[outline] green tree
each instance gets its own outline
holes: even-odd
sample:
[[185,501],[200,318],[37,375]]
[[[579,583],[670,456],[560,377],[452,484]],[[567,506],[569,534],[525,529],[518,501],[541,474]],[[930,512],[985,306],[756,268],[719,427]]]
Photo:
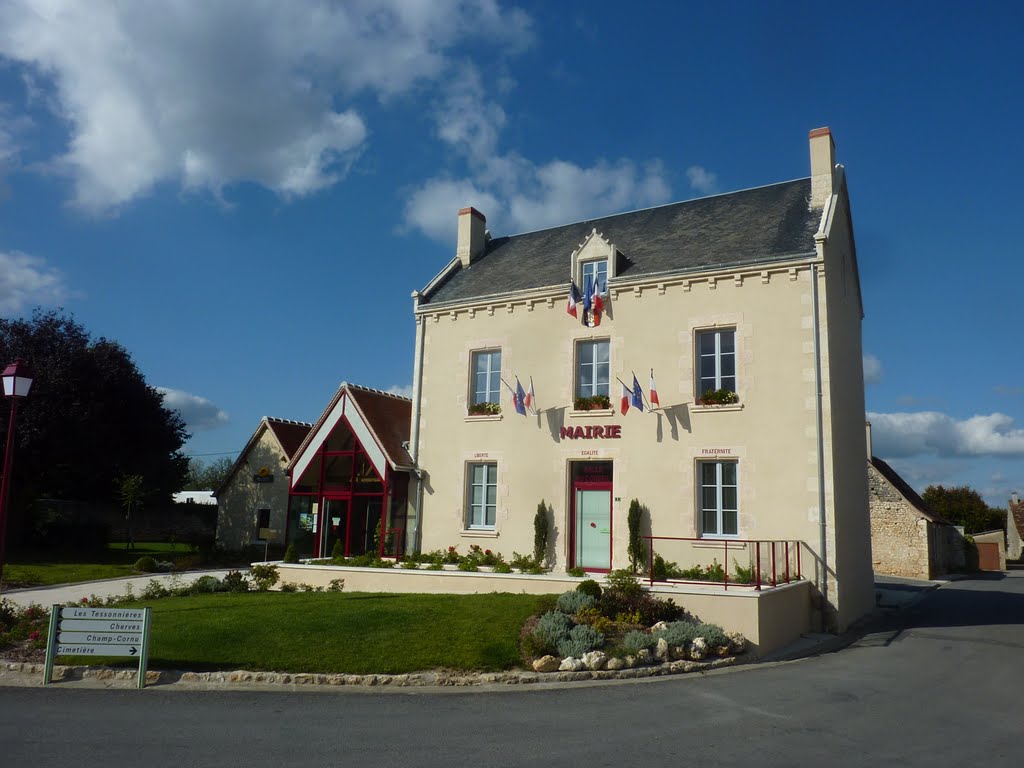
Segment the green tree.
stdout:
[[207,462],[200,458],[189,458],[188,471],[182,490],[217,490],[227,477],[234,465],[234,459],[224,456]]
[[[145,476],[150,498],[165,500],[182,487],[187,469],[187,458],[179,451],[189,435],[178,413],[164,407],[162,394],[148,385],[127,351],[119,343],[103,338],[93,339],[83,326],[60,312],[36,310],[30,319],[0,320],[0,362],[22,357],[32,366],[35,375],[31,394],[18,410],[17,443],[10,510],[9,542],[24,528],[30,501],[39,498],[107,502],[116,501],[117,479],[135,474]],[[0,434],[6,433],[7,410],[0,408]]]
[[126,550],[134,549],[134,544],[131,526],[132,511],[140,509],[145,496],[144,481],[141,475],[135,474],[120,477],[116,482],[118,499],[125,510],[126,532]]
[[955,525],[962,525],[968,534],[999,529],[1005,530],[1006,516],[1003,510],[990,508],[978,492],[968,486],[946,487],[939,485],[927,486],[921,497],[933,512]]
[[546,504],[543,499],[538,505],[534,519],[534,559],[538,566],[543,565],[547,555],[549,532],[549,514]]

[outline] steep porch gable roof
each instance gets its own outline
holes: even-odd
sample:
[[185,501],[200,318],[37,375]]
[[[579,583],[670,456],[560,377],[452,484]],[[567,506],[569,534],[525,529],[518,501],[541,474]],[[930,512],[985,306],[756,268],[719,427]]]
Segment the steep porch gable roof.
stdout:
[[412,468],[413,462],[405,446],[409,438],[411,418],[411,400],[382,391],[343,382],[320,417],[310,430],[287,466],[292,478],[291,488],[310,464],[322,444],[344,418],[362,445],[375,469],[383,479],[386,474],[385,468],[408,470]]
[[418,296],[419,305],[455,303],[521,290],[568,285],[570,256],[595,229],[620,252],[616,277],[631,278],[773,262],[815,255],[814,235],[819,229],[823,211],[808,209],[811,186],[809,177],[762,187],[627,212],[488,241],[485,252],[465,268],[453,261]]
[[214,497],[220,496],[238,471],[244,464],[250,452],[258,443],[265,431],[269,430],[274,438],[285,459],[290,461],[301,443],[312,427],[310,423],[264,416],[260,423],[237,458],[221,485],[214,492]]

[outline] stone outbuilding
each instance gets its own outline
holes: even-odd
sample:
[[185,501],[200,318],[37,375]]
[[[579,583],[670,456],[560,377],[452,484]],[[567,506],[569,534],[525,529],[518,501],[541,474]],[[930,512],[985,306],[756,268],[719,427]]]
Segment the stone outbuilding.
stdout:
[[290,489],[285,468],[313,426],[309,423],[269,417],[264,417],[219,488],[214,491],[218,505],[216,541],[221,548],[236,551],[253,544],[264,544],[268,539],[272,543],[284,543]]
[[1007,512],[1006,538],[1007,542],[1007,558],[1011,560],[1019,560],[1024,552],[1021,535],[1024,530],[1024,500],[1021,500],[1017,492],[1013,492],[1008,503]]
[[932,512],[915,490],[884,460],[871,456],[867,466],[870,507],[872,555],[874,573],[914,578],[929,579],[963,569],[965,565],[965,543],[962,530]]

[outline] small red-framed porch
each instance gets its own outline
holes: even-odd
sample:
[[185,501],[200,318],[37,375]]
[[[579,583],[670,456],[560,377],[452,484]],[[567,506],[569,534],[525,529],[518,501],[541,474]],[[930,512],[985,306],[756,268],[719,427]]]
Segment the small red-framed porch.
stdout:
[[286,542],[294,546],[298,558],[325,558],[337,554],[348,558],[372,553],[379,557],[400,557],[404,551],[408,496],[409,464],[401,435],[403,427],[407,436],[409,403],[407,399],[355,385],[343,384],[296,454],[289,466],[289,504]]

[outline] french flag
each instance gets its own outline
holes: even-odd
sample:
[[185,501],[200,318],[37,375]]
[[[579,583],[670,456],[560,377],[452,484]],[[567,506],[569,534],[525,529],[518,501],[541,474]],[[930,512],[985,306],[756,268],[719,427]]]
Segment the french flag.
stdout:
[[660,408],[660,403],[656,387],[654,375],[652,368],[650,378],[650,389],[649,398],[652,408]]
[[515,411],[521,415],[526,416],[526,407],[525,402],[526,396],[518,377],[516,377],[516,388],[513,397],[513,403]]
[[634,373],[632,385],[631,403],[634,408],[636,408],[642,412],[643,410],[643,395],[638,382]]
[[593,282],[593,292],[591,298],[591,302],[593,309],[593,324],[595,327],[600,325],[600,316],[604,309],[602,297],[600,296],[599,281],[596,277]]
[[531,376],[529,391],[527,392],[523,402],[526,409],[533,410],[533,405],[535,398],[534,387]]
[[632,395],[624,383],[621,383],[622,389],[620,408],[622,414],[625,415],[629,408]]
[[575,318],[577,316],[577,305],[581,303],[582,299],[578,289],[573,281],[571,281],[570,291],[568,299],[567,309],[567,313]]

